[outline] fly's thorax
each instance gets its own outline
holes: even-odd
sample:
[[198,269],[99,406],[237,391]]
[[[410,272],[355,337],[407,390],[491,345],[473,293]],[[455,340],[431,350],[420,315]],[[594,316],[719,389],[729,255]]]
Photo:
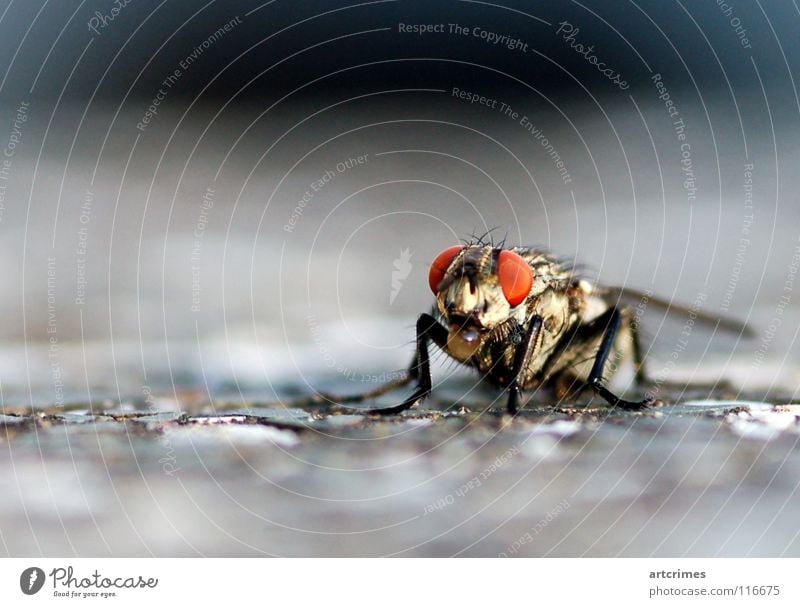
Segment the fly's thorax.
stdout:
[[564,331],[575,323],[578,318],[578,311],[575,307],[573,300],[564,289],[548,288],[536,298],[532,306],[531,313],[541,316],[543,320],[543,341],[556,341]]
[[602,297],[596,295],[590,294],[583,299],[583,304],[582,315],[584,322],[589,322],[607,312],[611,305],[607,300]]

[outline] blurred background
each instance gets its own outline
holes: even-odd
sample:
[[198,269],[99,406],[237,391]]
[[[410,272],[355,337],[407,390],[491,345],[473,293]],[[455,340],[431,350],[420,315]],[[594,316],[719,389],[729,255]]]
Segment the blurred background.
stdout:
[[[460,239],[489,230],[509,244],[536,244],[583,263],[593,280],[652,291],[668,300],[690,305],[700,296],[704,311],[748,321],[760,336],[754,340],[725,348],[716,370],[758,389],[796,382],[798,301],[789,280],[798,244],[798,94],[793,75],[798,63],[798,10],[790,5],[645,3],[633,4],[430,2],[177,2],[123,1],[7,2],[0,13],[0,143],[5,148],[0,213],[0,274],[3,278],[0,375],[7,397],[53,401],[61,378],[65,398],[86,398],[87,385],[113,393],[137,391],[143,382],[260,388],[303,383],[314,374],[376,371],[402,367],[410,357],[414,318],[432,303],[425,279],[431,258]],[[680,330],[667,332],[651,310],[654,338],[669,352]],[[780,323],[764,348],[760,339],[776,315]],[[702,355],[708,338],[695,332],[694,345]],[[681,355],[678,368],[698,362]]]
[[[800,99],[797,88],[800,14],[795,3],[725,2],[608,2],[353,1],[0,0],[0,400],[6,442],[0,511],[0,543],[8,554],[143,555],[215,554],[622,555],[797,555],[796,408],[681,405],[598,425],[602,414],[550,412],[503,427],[496,417],[454,412],[442,420],[427,412],[369,425],[357,416],[323,419],[271,409],[215,427],[205,416],[188,423],[174,411],[292,401],[322,388],[357,393],[410,362],[415,318],[433,303],[426,281],[430,261],[444,248],[486,231],[509,245],[533,244],[578,261],[591,281],[637,289],[710,315],[748,322],[756,337],[746,340],[694,324],[684,311],[669,316],[651,304],[642,305],[652,373],[663,381],[731,381],[736,394],[780,405],[797,396],[800,320]],[[146,408],[154,417],[136,421],[89,416],[100,405],[115,412]],[[459,488],[500,461],[502,470],[469,496]],[[443,402],[459,402],[462,384],[437,388]],[[560,518],[531,543],[521,540],[557,514]],[[494,397],[471,393],[467,399],[477,413]],[[64,413],[60,418],[26,417],[32,408]]]

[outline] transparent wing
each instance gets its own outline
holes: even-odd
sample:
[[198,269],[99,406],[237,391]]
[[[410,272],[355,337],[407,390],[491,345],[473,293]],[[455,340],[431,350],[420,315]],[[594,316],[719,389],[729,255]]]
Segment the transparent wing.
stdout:
[[744,338],[753,338],[757,334],[748,325],[735,319],[693,308],[689,306],[660,298],[650,293],[625,287],[600,287],[597,291],[612,301],[619,301],[634,309],[640,306],[645,310],[650,309],[660,310],[673,317],[673,320],[690,319],[695,323],[703,325],[710,329],[732,333]]

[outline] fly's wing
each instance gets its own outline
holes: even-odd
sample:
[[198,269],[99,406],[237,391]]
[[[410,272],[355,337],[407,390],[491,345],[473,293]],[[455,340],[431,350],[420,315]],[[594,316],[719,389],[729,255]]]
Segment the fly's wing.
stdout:
[[646,377],[660,386],[667,386],[676,382],[681,385],[688,383],[719,386],[726,382],[737,385],[736,369],[745,353],[753,346],[747,340],[755,336],[755,332],[743,323],[712,312],[710,302],[698,300],[689,305],[678,304],[656,297],[650,293],[627,288],[598,288],[596,292],[604,297],[608,303],[627,308],[633,319],[639,335]]
[[664,300],[650,293],[624,287],[602,287],[597,290],[612,302],[618,301],[634,309],[634,313],[639,308],[660,310],[676,320],[685,319],[691,319],[694,324],[705,325],[708,329],[730,333],[745,338],[755,338],[755,332],[743,322],[720,315],[715,314],[681,304]]

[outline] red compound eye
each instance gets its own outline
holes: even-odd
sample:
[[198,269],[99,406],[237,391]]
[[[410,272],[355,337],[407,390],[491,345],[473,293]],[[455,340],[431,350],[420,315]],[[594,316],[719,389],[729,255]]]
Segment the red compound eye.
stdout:
[[444,278],[447,270],[455,258],[461,251],[464,248],[463,245],[457,245],[447,249],[438,255],[432,264],[429,273],[429,284],[431,289],[434,294],[438,294],[438,287]]
[[512,251],[505,250],[500,252],[498,260],[498,277],[505,297],[511,307],[516,307],[526,299],[530,292],[533,284],[533,276],[531,268],[521,256]]

